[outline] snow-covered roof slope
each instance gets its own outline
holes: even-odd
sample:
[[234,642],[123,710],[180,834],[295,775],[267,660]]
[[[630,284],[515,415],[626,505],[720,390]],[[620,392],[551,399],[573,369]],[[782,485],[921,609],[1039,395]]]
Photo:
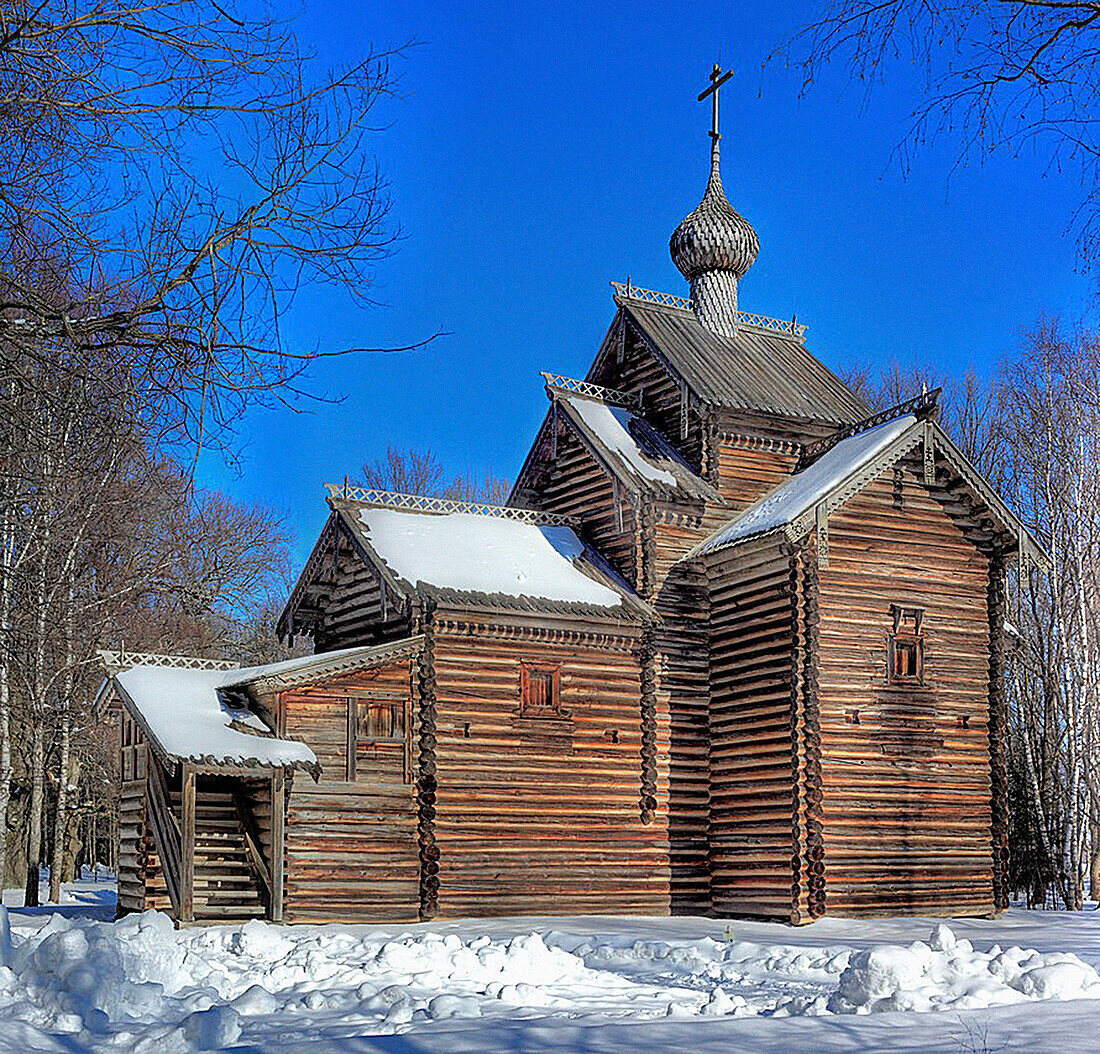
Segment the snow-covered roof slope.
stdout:
[[667,467],[661,467],[661,462],[671,460],[667,453],[661,458],[645,454],[631,431],[631,424],[637,420],[636,415],[622,407],[609,405],[599,400],[577,396],[572,396],[562,399],[580,418],[591,432],[610,453],[616,456],[631,473],[644,479],[664,483],[670,486],[676,486],[677,478]]
[[566,418],[574,424],[578,431],[613,473],[629,486],[672,490],[683,492],[694,498],[720,503],[722,499],[706,481],[697,476],[667,439],[643,418],[626,408],[608,403],[594,397],[558,391],[556,396]]
[[155,667],[136,667],[116,675],[116,682],[139,719],[167,757],[172,759],[217,764],[311,767],[316,765],[316,756],[304,743],[274,738],[259,717],[241,703],[234,704],[220,693],[229,680],[239,680],[240,671],[216,671]]
[[599,580],[593,575],[585,545],[569,527],[540,525],[502,517],[462,512],[441,515],[394,508],[363,506],[352,511],[368,545],[396,577],[414,586],[421,584],[437,589],[590,605],[609,608],[621,605],[624,593],[612,587],[606,575]]
[[788,525],[813,508],[868,463],[900,439],[919,420],[912,413],[902,416],[843,439],[801,472],[797,473],[735,519],[712,535],[697,547],[695,554],[711,552],[751,537]]
[[166,758],[196,763],[277,767],[299,767],[315,771],[319,765],[313,752],[305,743],[275,737],[260,717],[249,707],[240,690],[267,681],[314,676],[329,676],[402,654],[421,639],[416,638],[389,645],[346,649],[253,667],[222,670],[210,670],[171,666],[140,665],[117,673],[112,679],[119,696]]

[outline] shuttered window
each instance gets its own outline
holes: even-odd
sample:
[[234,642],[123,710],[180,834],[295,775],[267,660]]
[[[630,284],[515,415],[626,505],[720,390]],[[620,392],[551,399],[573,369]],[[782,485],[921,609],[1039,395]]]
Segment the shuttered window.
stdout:
[[922,684],[924,680],[924,656],[923,613],[921,609],[894,605],[891,609],[893,625],[888,648],[888,681],[892,684]]
[[346,780],[353,781],[361,779],[384,780],[393,773],[404,782],[411,780],[411,770],[409,724],[409,708],[405,698],[396,698],[384,701],[376,698],[350,697],[347,701],[347,727]]
[[539,716],[555,717],[561,715],[560,694],[560,667],[529,664],[523,664],[521,674],[521,715],[534,717]]

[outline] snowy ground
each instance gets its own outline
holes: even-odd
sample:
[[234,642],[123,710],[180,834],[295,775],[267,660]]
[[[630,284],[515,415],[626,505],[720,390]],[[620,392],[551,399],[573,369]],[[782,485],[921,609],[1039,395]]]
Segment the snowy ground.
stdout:
[[[543,1051],[813,1052],[916,1051],[987,1054],[997,1051],[1100,1051],[1100,914],[1012,911],[995,921],[908,919],[856,922],[827,919],[805,928],[693,918],[528,918],[396,926],[273,927],[260,923],[175,931],[166,917],[152,913],[112,923],[114,894],[107,883],[87,880],[67,889],[63,906],[10,910],[11,944],[0,939],[0,967],[0,1051],[181,1053],[199,1049],[276,1052]],[[22,895],[10,892],[3,900],[13,906]]]

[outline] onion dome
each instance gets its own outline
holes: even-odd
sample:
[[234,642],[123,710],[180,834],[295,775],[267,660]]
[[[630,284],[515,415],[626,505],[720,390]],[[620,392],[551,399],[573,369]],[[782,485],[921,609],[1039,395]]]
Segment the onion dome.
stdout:
[[730,205],[723,190],[719,167],[718,143],[713,144],[711,174],[701,203],[677,228],[670,241],[670,252],[675,265],[690,282],[693,307],[701,322],[713,331],[733,335],[736,324],[737,302],[737,282],[751,268],[759,249],[759,240],[753,227]]

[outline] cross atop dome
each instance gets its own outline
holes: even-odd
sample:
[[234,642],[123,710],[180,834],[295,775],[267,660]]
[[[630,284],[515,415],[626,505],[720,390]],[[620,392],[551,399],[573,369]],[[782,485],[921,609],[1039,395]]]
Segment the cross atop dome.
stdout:
[[759,249],[758,237],[750,224],[732,208],[725,195],[721,182],[719,156],[719,89],[732,75],[732,71],[723,71],[716,63],[709,77],[711,85],[698,95],[698,101],[712,97],[711,141],[711,173],[701,204],[680,225],[670,239],[670,252],[677,267],[690,283],[693,310],[701,323],[713,332],[732,337],[737,333],[737,284],[754,262]]
[[733,74],[733,70],[722,71],[719,65],[715,64],[709,78],[712,84],[698,95],[697,101],[702,101],[708,96],[712,96],[712,125],[710,135],[712,142],[712,150],[717,150],[720,138],[719,123],[719,89]]

